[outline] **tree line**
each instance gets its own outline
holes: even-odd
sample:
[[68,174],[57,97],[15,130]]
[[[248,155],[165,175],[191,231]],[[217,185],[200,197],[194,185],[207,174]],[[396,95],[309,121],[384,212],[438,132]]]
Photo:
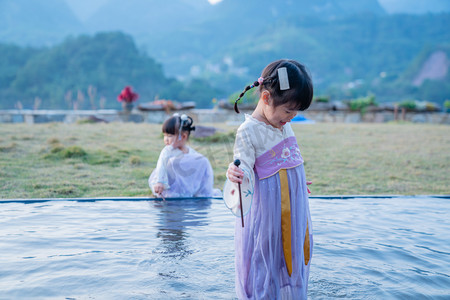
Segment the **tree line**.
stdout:
[[139,93],[141,102],[148,102],[158,99],[168,99],[181,102],[188,101],[195,101],[198,107],[209,107],[213,98],[220,92],[204,80],[196,79],[184,82],[166,76],[161,64],[150,57],[144,52],[139,50],[131,36],[120,32],[97,33],[93,36],[83,35],[76,37],[68,37],[63,43],[50,47],[41,48],[21,47],[10,44],[0,44],[0,109],[21,108],[76,109],[114,108],[120,107],[116,97],[125,86],[132,86],[135,91]]

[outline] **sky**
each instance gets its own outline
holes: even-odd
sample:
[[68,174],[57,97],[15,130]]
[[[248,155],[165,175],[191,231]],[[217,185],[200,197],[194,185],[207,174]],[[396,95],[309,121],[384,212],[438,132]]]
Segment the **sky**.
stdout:
[[[443,6],[443,0],[378,0],[381,6],[389,13],[423,13],[424,11],[433,12],[440,12]],[[215,4],[223,0],[208,0],[211,4]],[[449,4],[444,8],[445,12],[449,10]],[[446,1],[450,1],[450,0],[446,0]]]
[[450,4],[444,2],[450,0],[390,0],[378,0],[381,6],[389,13],[410,13],[415,14],[413,13],[434,12],[440,12],[442,9],[448,12]]
[[[422,13],[427,11],[432,12],[438,12],[442,9],[444,1],[450,1],[450,0],[378,0],[381,6],[389,13]],[[65,0],[72,8],[79,18],[83,21],[93,14],[98,8],[109,0]],[[224,0],[208,0],[211,4],[215,4],[220,2]],[[446,12],[450,10],[450,4],[445,8]]]
[[[78,17],[83,21],[87,19],[90,16],[100,7],[108,1],[109,0],[65,0],[68,4],[73,10]],[[211,4],[215,4],[220,2],[223,0],[208,0]]]

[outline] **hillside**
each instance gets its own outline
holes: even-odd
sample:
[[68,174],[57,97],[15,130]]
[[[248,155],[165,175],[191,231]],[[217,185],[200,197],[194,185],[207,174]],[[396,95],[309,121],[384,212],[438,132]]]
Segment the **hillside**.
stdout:
[[146,54],[138,50],[132,37],[119,32],[111,33],[100,33],[93,36],[82,36],[75,38],[68,38],[62,43],[47,49],[22,48],[9,45],[0,45],[0,108],[12,108],[20,102],[24,108],[32,108],[38,103],[40,108],[67,109],[76,108],[83,109],[120,107],[116,97],[125,86],[130,85],[139,93],[141,102],[151,101],[156,97],[188,101],[195,95],[199,107],[210,102],[216,92],[208,83],[198,80],[183,84],[174,79],[166,77],[160,64]]
[[[443,102],[450,94],[448,69],[442,68],[439,76],[426,76],[417,84],[416,78],[434,52],[440,52],[444,62],[449,59],[450,23],[450,13],[415,15],[389,14],[392,1],[362,0],[319,0],[315,1],[299,0],[282,0],[275,2],[267,0],[248,0],[244,6],[240,0],[225,0],[216,5],[209,5],[206,0],[173,0],[169,1],[149,0],[109,0],[81,1],[69,0],[70,6],[59,0],[30,1],[1,0],[0,5],[0,43],[8,44],[42,46],[52,47],[61,43],[70,35],[73,39],[86,32],[91,36],[100,31],[120,30],[132,36],[136,45],[138,55],[145,53],[159,64],[164,76],[177,78],[185,87],[194,81],[208,87],[207,95],[216,91],[215,98],[225,98],[258,76],[262,68],[270,61],[282,57],[294,58],[305,63],[312,73],[317,93],[330,95],[334,99],[343,99],[375,93],[380,101],[401,100],[405,98]],[[88,5],[93,5],[82,20],[77,19],[70,7],[78,7],[77,12]],[[23,91],[15,89],[15,97],[29,97],[37,89],[31,85]],[[429,5],[435,11],[446,10],[445,2],[432,0]],[[4,63],[11,70],[18,70],[20,62],[13,61]],[[11,96],[12,89],[0,91],[2,97]],[[4,71],[0,79],[14,76]],[[187,98],[187,92],[181,97],[179,90],[174,93],[180,98]],[[31,77],[26,74],[23,67],[19,77]],[[405,5],[396,7],[396,11],[407,9]],[[100,71],[88,76],[102,75]],[[161,93],[155,90],[149,96]],[[6,82],[0,82],[0,86],[7,86]],[[78,80],[74,74],[70,80]],[[45,50],[36,47],[33,51]],[[411,0],[413,4],[420,0]]]

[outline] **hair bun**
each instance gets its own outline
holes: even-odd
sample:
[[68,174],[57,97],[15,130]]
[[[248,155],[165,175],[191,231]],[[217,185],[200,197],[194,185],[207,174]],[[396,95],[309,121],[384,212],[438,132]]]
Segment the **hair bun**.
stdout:
[[190,131],[188,132],[195,130],[195,126],[192,126],[193,122],[193,120],[191,117],[184,114],[180,116],[180,128],[185,131]]

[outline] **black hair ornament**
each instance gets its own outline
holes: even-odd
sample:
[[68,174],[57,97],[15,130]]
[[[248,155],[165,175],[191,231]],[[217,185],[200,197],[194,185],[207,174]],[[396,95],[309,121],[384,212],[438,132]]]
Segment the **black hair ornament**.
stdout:
[[238,108],[238,104],[237,106],[238,101],[242,98],[247,91],[264,83],[264,78],[260,77],[259,77],[257,81],[255,81],[252,85],[248,85],[235,101],[234,108],[234,109],[236,113],[240,113],[239,109]]
[[181,117],[178,113],[174,113],[173,116],[179,118],[180,124],[178,131],[178,140],[181,140],[181,132],[184,131],[189,131],[187,132],[193,131],[195,130],[195,126],[192,126],[193,122],[193,119],[185,114],[182,114]]

